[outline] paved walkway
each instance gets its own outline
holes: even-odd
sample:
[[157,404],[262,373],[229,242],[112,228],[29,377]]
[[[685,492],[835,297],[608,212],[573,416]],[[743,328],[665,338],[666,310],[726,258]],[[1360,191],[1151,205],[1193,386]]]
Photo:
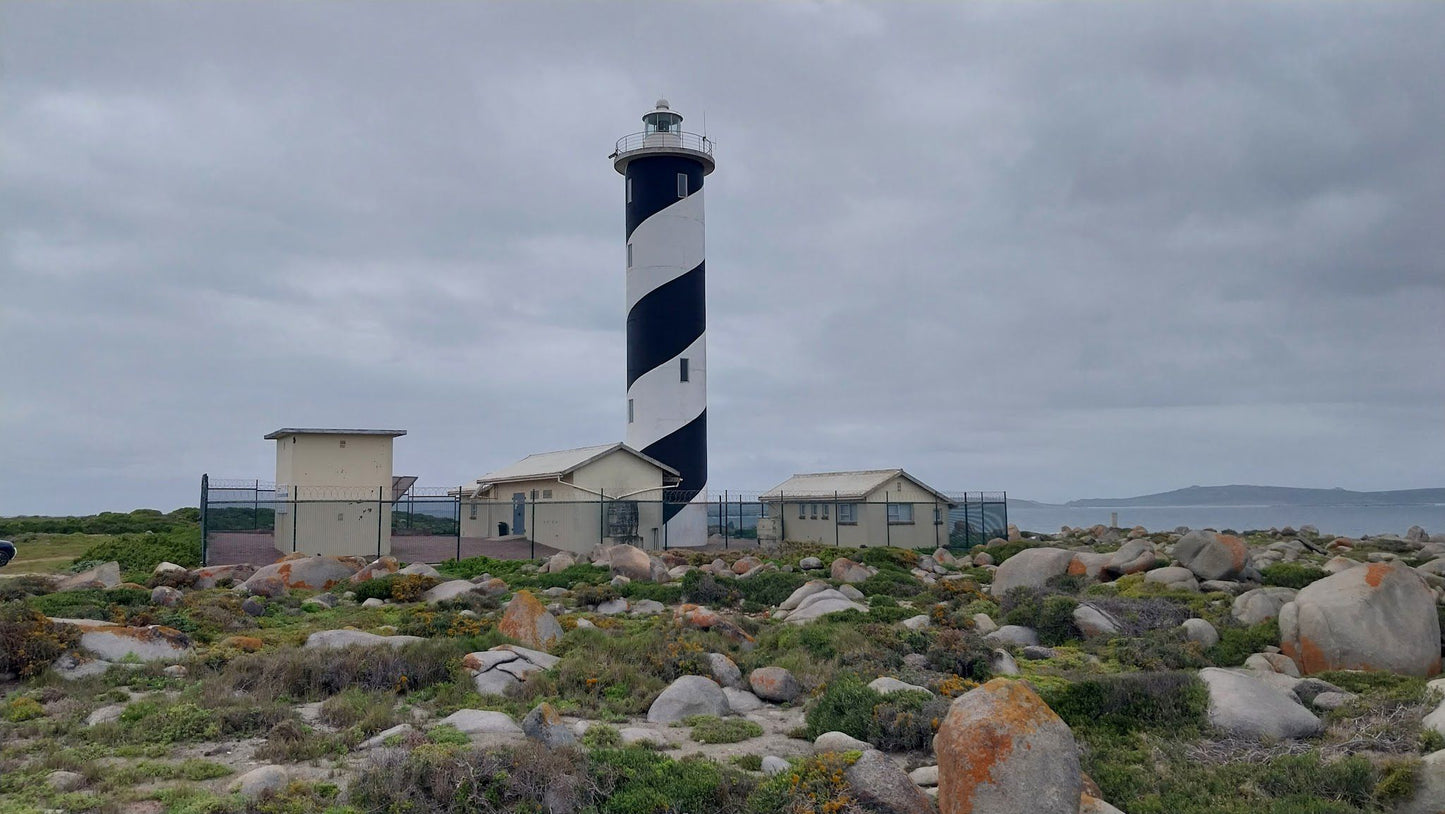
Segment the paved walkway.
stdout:
[[[249,563],[258,565],[272,563],[284,554],[273,547],[273,535],[269,532],[211,532],[206,564],[215,565]],[[557,553],[556,549],[540,544],[534,544],[520,537],[502,538],[461,538],[460,545],[462,559],[484,555],[492,558],[509,560],[547,557]],[[391,555],[404,562],[437,563],[457,558],[458,538],[447,536],[393,535]],[[374,557],[376,552],[372,550],[355,552],[362,556]]]

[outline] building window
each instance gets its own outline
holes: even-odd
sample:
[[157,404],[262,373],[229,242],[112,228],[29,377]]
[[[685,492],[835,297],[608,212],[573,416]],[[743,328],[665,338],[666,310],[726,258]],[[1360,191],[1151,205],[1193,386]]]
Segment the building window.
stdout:
[[626,180],[626,203],[630,205],[633,201],[633,179],[629,176]]
[[478,517],[478,504],[474,502],[470,504],[470,508],[469,517],[472,520],[476,520]]
[[538,500],[538,490],[532,489],[530,492],[530,499],[534,501]]
[[829,519],[829,504],[823,503],[825,504],[821,504],[821,519],[825,520]]
[[857,520],[857,504],[851,503],[846,503],[838,505],[838,524],[856,524]]
[[890,503],[888,506],[888,524],[911,524],[914,522],[913,515],[913,505],[908,503]]
[[680,360],[680,381],[685,382],[689,381],[689,359],[683,356]]
[[806,511],[807,507],[807,504],[799,503],[798,506],[798,520],[807,519]]
[[629,398],[627,405],[627,419],[629,424],[633,423],[635,418],[634,403],[633,399]]
[[688,187],[688,177],[686,173],[677,173],[677,188],[678,198],[685,198],[689,194]]
[[627,252],[626,263],[627,267],[630,268],[633,266],[633,245],[629,242],[626,247],[626,254]]
[[347,444],[346,439],[340,439],[339,442],[339,448],[346,448]]
[[553,496],[553,490],[549,489],[544,489],[542,492],[542,499],[551,499]]

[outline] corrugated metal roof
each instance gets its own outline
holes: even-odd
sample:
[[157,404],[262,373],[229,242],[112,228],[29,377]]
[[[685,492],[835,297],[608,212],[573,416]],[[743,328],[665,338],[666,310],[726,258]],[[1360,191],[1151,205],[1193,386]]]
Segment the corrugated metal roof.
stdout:
[[476,483],[481,484],[560,477],[612,452],[620,449],[656,466],[671,475],[678,476],[677,470],[621,443],[602,445],[530,455],[508,466],[483,476]]
[[783,498],[787,500],[798,499],[864,499],[870,493],[898,477],[904,478],[946,501],[953,502],[947,496],[910,475],[900,468],[890,469],[796,474],[783,483],[763,493],[759,498],[765,500]]
[[381,429],[353,429],[331,428],[283,428],[263,436],[266,441],[294,435],[346,435],[399,437],[407,434],[407,430]]

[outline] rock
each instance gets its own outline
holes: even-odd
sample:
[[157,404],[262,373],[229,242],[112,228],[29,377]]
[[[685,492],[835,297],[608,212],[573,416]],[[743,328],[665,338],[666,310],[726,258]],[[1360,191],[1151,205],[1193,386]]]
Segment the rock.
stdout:
[[603,615],[615,615],[625,613],[629,610],[628,601],[624,598],[619,597],[608,601],[603,602],[596,607],[596,613]]
[[867,686],[879,694],[886,695],[896,692],[908,691],[925,693],[932,695],[931,691],[924,687],[908,683],[892,677],[881,677],[870,682]]
[[835,580],[850,584],[863,582],[870,578],[873,574],[868,568],[845,557],[838,557],[832,563],[830,569],[830,576]]
[[1296,678],[1300,677],[1298,668],[1291,659],[1278,653],[1257,653],[1248,657],[1243,665],[1245,668],[1267,673],[1276,673]]
[[1075,552],[1056,548],[1032,548],[1020,551],[1002,563],[993,577],[991,591],[993,596],[1001,598],[1010,590],[1017,587],[1042,588],[1048,580],[1067,573]]
[[1415,570],[1398,564],[1377,563],[1350,569],[1317,581],[1299,591],[1294,601],[1282,607],[1279,617],[1282,651],[1296,662],[1305,676],[1328,670],[1349,669],[1386,671],[1418,676],[1433,676],[1441,671],[1440,627],[1435,608],[1435,594]]
[[411,724],[403,723],[387,729],[359,743],[356,749],[361,750],[368,750],[382,747],[386,745],[388,740],[392,738],[403,738],[416,730]]
[[371,597],[361,602],[361,607],[366,608],[374,608],[383,607],[386,603],[381,598]]
[[802,624],[825,615],[851,610],[867,613],[868,608],[848,598],[837,590],[829,588],[809,595],[793,610],[788,612],[787,621],[792,624]]
[[167,676],[174,678],[184,678],[188,673],[187,669],[184,665],[174,664],[163,668],[162,673]]
[[990,642],[1011,644],[1019,646],[1031,646],[1039,644],[1038,634],[1031,628],[1018,625],[1005,625],[986,635],[985,639]]
[[702,630],[709,630],[720,633],[731,640],[749,648],[753,646],[754,640],[734,622],[722,615],[708,608],[688,603],[678,606],[674,611],[674,618],[686,627]]
[[1022,648],[1021,653],[1022,657],[1027,660],[1046,660],[1055,658],[1057,655],[1056,651],[1048,647],[1037,645],[1029,645]]
[[[1424,717],[1422,723],[1425,728],[1432,730],[1442,735],[1445,735],[1445,700],[1442,700],[1433,710]],[[1315,701],[1318,701],[1319,697],[1317,695]],[[1326,695],[1329,693],[1323,693],[1320,695]]]
[[117,721],[124,710],[126,705],[120,704],[113,704],[101,707],[91,712],[86,720],[86,726],[92,726]]
[[151,603],[163,607],[174,607],[182,601],[183,595],[181,591],[175,588],[164,586],[158,586],[151,591]]
[[726,655],[721,653],[709,653],[708,658],[711,673],[714,680],[722,687],[743,688],[741,671],[734,661]]
[[997,624],[985,613],[975,613],[971,618],[974,624],[975,631],[981,634],[986,634],[998,630]]
[[647,599],[642,599],[632,604],[630,608],[630,615],[636,616],[656,614],[664,612],[666,608],[663,604],[655,600]]
[[844,584],[837,589],[838,593],[842,594],[846,598],[854,602],[863,603],[867,601],[866,596],[851,584]]
[[407,644],[425,641],[422,637],[404,635],[384,636],[353,629],[345,628],[333,630],[318,631],[309,635],[303,645],[303,649],[336,649],[354,646],[362,646],[366,647],[383,646],[399,647]]
[[789,703],[802,694],[803,688],[789,671],[780,667],[770,666],[753,670],[748,678],[753,693],[763,700],[776,703]]
[[772,755],[762,757],[761,770],[766,776],[774,776],[790,770],[790,765],[787,761],[780,757]]
[[1181,625],[1188,640],[1199,644],[1206,649],[1210,648],[1219,642],[1220,637],[1214,626],[1206,620],[1198,618],[1192,618],[1184,621]]
[[243,600],[241,606],[243,613],[251,617],[259,617],[265,614],[267,604],[262,598],[251,596]]
[[935,807],[894,761],[879,751],[870,749],[862,754],[857,761],[843,773],[856,799],[866,805],[870,811],[875,811],[881,814],[933,814]]
[[543,573],[557,573],[575,565],[576,561],[575,556],[567,552],[559,552],[549,557],[543,569]]
[[266,765],[249,771],[237,778],[230,786],[231,790],[249,798],[256,798],[267,792],[278,792],[285,788],[290,782],[290,775],[285,767],[274,765]]
[[1182,590],[1197,592],[1199,588],[1198,583],[1193,572],[1186,568],[1175,566],[1169,566],[1148,571],[1145,575],[1145,581],[1149,583],[1157,583],[1171,589]]
[[[1350,693],[1328,691],[1316,695],[1309,703],[1318,709],[1328,711],[1337,709],[1354,700],[1357,696]],[[1428,715],[1424,722],[1426,726],[1432,726]],[[1445,727],[1445,720],[1441,720],[1440,724]],[[1438,729],[1445,736],[1445,730]]]
[[606,549],[606,562],[613,576],[625,576],[630,580],[647,581],[653,579],[652,561],[644,551],[636,546],[626,545],[614,545]]
[[778,610],[789,611],[795,609],[807,598],[812,595],[827,590],[831,590],[831,586],[826,582],[821,580],[811,580],[798,588],[778,606]]
[[732,564],[731,569],[733,574],[740,576],[749,572],[763,564],[761,560],[756,557],[748,555],[740,558]]
[[1119,809],[1085,792],[1081,794],[1079,809],[1079,814],[1124,814]]
[[544,702],[535,707],[524,717],[521,727],[526,736],[552,749],[571,746],[576,743],[576,738],[557,712],[550,704]]
[[480,586],[468,580],[456,579],[443,582],[434,586],[422,594],[422,601],[429,605],[435,605],[441,602],[451,600],[480,590]]
[[253,597],[276,598],[284,596],[287,590],[284,580],[276,575],[253,576],[236,589]]
[[728,702],[729,708],[734,714],[743,715],[764,708],[765,703],[750,691],[724,686],[723,692]]
[[1284,587],[1265,587],[1247,591],[1235,598],[1231,610],[1231,616],[1244,625],[1252,626],[1278,617],[1280,608],[1295,598],[1297,590]]
[[240,584],[254,574],[256,570],[255,566],[248,564],[210,566],[190,571],[193,580],[192,587],[196,589],[208,589],[217,587],[221,583],[228,582],[235,584]]
[[136,660],[144,662],[157,661],[178,661],[190,655],[192,649],[190,639],[178,630],[163,626],[131,627],[78,619],[54,619],[50,621],[81,627],[80,648],[91,655],[109,662]]
[[992,555],[987,552],[981,552],[973,556],[972,563],[973,565],[979,567],[990,566],[994,565],[994,559]]
[[1406,532],[1404,539],[1409,542],[1421,543],[1430,541],[1430,536],[1425,532],[1423,528],[1417,525],[1412,525]]
[[1245,590],[1247,586],[1239,582],[1227,580],[1206,580],[1198,583],[1199,591],[1208,593],[1217,592],[1227,593],[1233,595]]
[[996,678],[954,700],[934,739],[939,771],[938,800],[941,814],[1077,814],[1083,787],[1076,743],[1068,726],[1023,682]]
[[1072,615],[1075,626],[1087,637],[1112,635],[1117,635],[1121,631],[1120,623],[1110,615],[1092,604],[1084,603],[1076,607]]
[[182,566],[169,562],[161,562],[153,569],[152,576],[174,575],[187,574],[189,570]]
[[429,564],[419,562],[412,563],[398,570],[397,573],[403,575],[413,575],[424,576],[438,579],[442,578],[442,574]]
[[361,569],[350,560],[332,556],[317,556],[288,559],[259,568],[243,585],[251,594],[275,596],[256,589],[263,586],[268,590],[273,590],[269,581],[274,578],[280,581],[286,589],[298,589],[316,591],[326,590],[339,583],[346,582]]
[[521,735],[523,731],[510,716],[502,712],[471,709],[463,709],[455,712],[438,722],[438,725],[450,725],[465,734]]
[[95,588],[108,589],[118,587],[121,582],[120,568],[118,562],[112,561],[72,575],[65,577],[57,582],[54,587],[55,592]]
[[518,590],[507,605],[497,628],[499,632],[530,647],[547,650],[560,641],[563,636],[562,628],[556,619],[528,590]]
[[350,583],[357,584],[375,578],[396,573],[399,568],[399,563],[396,558],[389,556],[383,556],[368,564],[350,577]]
[[72,791],[84,785],[85,781],[84,776],[78,773],[62,770],[57,770],[49,773],[46,777],[46,782],[52,789],[62,792]]
[[1184,535],[1174,547],[1172,556],[1202,580],[1237,579],[1243,576],[1249,564],[1249,551],[1244,542],[1237,537],[1206,530],[1196,530]]
[[1014,658],[1007,650],[999,649],[993,651],[991,662],[991,669],[994,674],[1002,676],[1016,676],[1020,674],[1020,670]]
[[648,722],[670,724],[694,715],[712,715],[721,717],[729,713],[728,701],[720,686],[709,678],[693,675],[684,675],[675,680],[658,696],[649,709],[647,716]]
[[1068,575],[1083,576],[1091,580],[1099,580],[1103,574],[1106,566],[1111,560],[1113,555],[1108,553],[1077,552],[1071,560],[1067,570]]
[[901,622],[902,626],[909,630],[916,631],[924,629],[931,626],[930,616],[923,614],[907,618]]
[[936,786],[938,783],[938,769],[937,765],[919,767],[908,774],[911,781],[920,786]]
[[1216,668],[1205,668],[1198,673],[1209,689],[1208,717],[1211,724],[1232,736],[1266,739],[1301,738],[1313,736],[1324,730],[1322,723],[1290,694],[1246,673]]
[[859,751],[866,751],[874,749],[870,744],[839,731],[830,731],[820,735],[814,740],[813,748],[815,753]]
[[1411,796],[1394,809],[1394,814],[1438,814],[1445,809],[1445,749],[1426,755],[1421,761],[1416,774],[1415,788]]
[[819,557],[803,557],[799,562],[799,568],[805,570],[813,570],[822,568],[822,563]]

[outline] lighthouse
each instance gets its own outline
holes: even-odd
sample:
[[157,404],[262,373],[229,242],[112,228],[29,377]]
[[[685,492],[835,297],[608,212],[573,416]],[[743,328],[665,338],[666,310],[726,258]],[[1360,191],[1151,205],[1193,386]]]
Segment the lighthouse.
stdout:
[[672,546],[704,545],[707,535],[707,428],[704,179],[714,170],[713,145],[706,136],[681,130],[683,118],[662,98],[643,116],[644,130],[619,139],[612,157],[616,171],[625,178],[626,244],[626,314],[627,445],[677,470],[682,477],[677,490],[667,493],[663,514],[665,542]]

